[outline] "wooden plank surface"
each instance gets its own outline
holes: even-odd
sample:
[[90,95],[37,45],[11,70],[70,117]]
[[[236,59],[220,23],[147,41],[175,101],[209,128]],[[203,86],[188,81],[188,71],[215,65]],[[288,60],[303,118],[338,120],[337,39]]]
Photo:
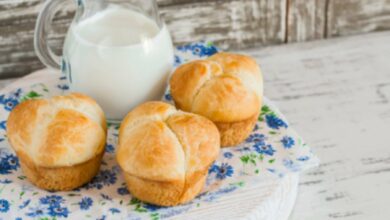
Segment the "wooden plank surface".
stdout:
[[[0,3],[0,76],[2,78],[7,78],[21,76],[43,67],[43,65],[38,59],[34,51],[33,41],[34,29],[37,16],[44,2],[39,0],[22,1],[18,1],[13,1],[10,3]],[[56,17],[53,24],[53,32],[50,33],[50,39],[49,43],[57,54],[61,54],[64,36],[73,16],[75,8],[73,4],[69,4],[56,14]]]
[[320,167],[302,175],[297,203],[290,220],[327,220],[331,219],[376,220],[388,220],[390,216],[389,202],[390,192],[390,61],[390,32],[377,32],[379,33],[304,43],[241,51],[255,57],[261,65],[265,78],[265,95],[277,102],[278,106],[293,126],[305,139],[322,161]]
[[2,78],[13,77],[19,76],[25,74],[34,69],[42,67],[42,64],[37,59],[33,50],[33,46],[32,39],[34,22],[36,17],[39,5],[39,1],[8,1],[4,3],[0,3],[0,31],[1,35],[0,39],[0,72]]
[[347,35],[365,33],[375,31],[390,30],[390,0],[329,0],[328,17],[327,37],[343,36]]
[[[285,13],[285,0],[280,1],[258,0],[229,0],[223,1],[217,0],[201,1],[179,0],[160,0],[159,3],[162,16],[168,25],[175,43],[181,44],[203,39],[213,40],[223,48],[242,48],[257,45],[284,43]],[[5,78],[21,76],[43,67],[34,52],[33,43],[33,36],[36,17],[42,6],[44,1],[40,0],[17,0],[13,1],[0,2],[0,77]],[[75,6],[69,1],[70,5],[58,12],[53,25],[54,29],[50,36],[49,44],[53,47],[57,54],[61,54],[65,34],[72,19]]]
[[329,0],[289,0],[287,7],[287,22],[288,20],[287,29],[287,42],[299,42],[312,40],[317,39],[321,39],[325,37],[326,27],[326,17],[327,5]]
[[204,1],[185,4],[172,5],[165,7],[161,7],[161,12],[172,34],[173,39],[175,43],[180,44],[202,40],[211,40],[224,49],[228,49],[247,48],[253,46],[275,44],[283,43],[285,32],[285,0],[279,1],[257,0],[244,1],[240,0],[227,0],[225,1],[213,0],[211,1]]

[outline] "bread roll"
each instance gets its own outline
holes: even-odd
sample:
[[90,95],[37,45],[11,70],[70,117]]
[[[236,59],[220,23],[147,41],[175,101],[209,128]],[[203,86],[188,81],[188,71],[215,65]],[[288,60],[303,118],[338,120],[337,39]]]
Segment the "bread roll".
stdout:
[[61,190],[70,190],[78,187],[90,181],[97,173],[99,169],[101,160],[104,150],[107,129],[104,114],[102,110],[94,100],[84,95],[74,93],[66,96],[59,96],[48,99],[29,100],[21,103],[10,113],[7,124],[7,132],[8,140],[19,158],[22,170],[27,177],[32,183],[41,188],[54,191]]
[[118,147],[116,156],[119,164],[123,171],[127,186],[132,195],[143,201],[154,204],[164,206],[171,206],[184,203],[189,201],[199,194],[204,185],[209,167],[217,157],[220,149],[220,138],[218,130],[214,124],[206,118],[194,114],[178,111],[171,105],[161,102],[149,102],[139,106],[127,115],[120,126]]
[[220,131],[222,146],[233,146],[242,142],[251,132],[257,120],[262,103],[263,89],[263,84],[262,75],[259,67],[255,60],[248,56],[228,53],[219,53],[205,60],[198,60],[183,65],[176,69],[170,80],[171,93],[176,106],[180,109],[202,115],[208,118],[214,122]]

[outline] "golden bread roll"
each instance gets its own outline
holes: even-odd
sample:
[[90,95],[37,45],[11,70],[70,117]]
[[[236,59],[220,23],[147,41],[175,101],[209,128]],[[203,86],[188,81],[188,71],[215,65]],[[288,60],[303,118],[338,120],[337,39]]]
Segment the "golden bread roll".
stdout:
[[146,202],[163,206],[171,206],[187,202],[194,198],[203,188],[209,167],[217,157],[220,149],[220,138],[218,130],[214,124],[206,118],[201,116],[176,110],[174,106],[161,102],[148,102],[137,107],[127,115],[120,126],[119,135],[119,142],[116,155],[119,164],[123,171],[127,186],[132,195]]
[[25,101],[18,105],[14,109],[10,114],[7,123],[7,132],[8,140],[18,156],[23,172],[32,183],[41,188],[54,191],[63,190],[70,190],[78,187],[88,182],[97,174],[104,151],[106,136],[106,123],[104,114],[102,110],[94,100],[84,95],[74,93],[66,96],[57,96],[50,99],[41,99]]
[[259,66],[253,58],[243,55],[227,53],[218,53],[205,60],[199,60],[187,63],[177,68],[170,80],[171,93],[176,106],[184,111],[191,112],[207,117],[215,123],[221,133],[221,146],[232,146],[241,143],[251,132],[257,120],[262,103],[263,89],[263,81],[261,72]]

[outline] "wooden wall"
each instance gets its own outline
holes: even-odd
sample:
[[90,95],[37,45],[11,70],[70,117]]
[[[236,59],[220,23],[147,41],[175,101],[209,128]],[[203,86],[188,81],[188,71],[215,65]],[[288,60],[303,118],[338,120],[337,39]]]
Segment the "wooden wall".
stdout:
[[[252,47],[304,41],[390,29],[390,0],[158,0],[161,12],[170,30],[176,45],[204,39],[213,41],[219,46],[225,49],[243,49]],[[40,0],[0,0],[0,78],[6,78],[24,75],[43,66],[37,58],[33,49],[33,33],[36,17],[44,1]],[[54,24],[55,28],[50,38],[50,43],[58,54],[60,54],[65,33],[73,15],[74,7],[71,0],[65,0],[71,4],[57,13]]]

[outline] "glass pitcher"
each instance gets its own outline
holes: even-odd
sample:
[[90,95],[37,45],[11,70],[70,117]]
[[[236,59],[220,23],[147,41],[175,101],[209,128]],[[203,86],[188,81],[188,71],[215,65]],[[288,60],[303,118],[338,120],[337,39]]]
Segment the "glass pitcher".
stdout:
[[63,0],[47,0],[40,14],[36,25],[34,42],[36,53],[43,63],[49,67],[59,69],[67,76],[71,91],[79,92],[93,97],[102,107],[109,121],[118,122],[133,108],[145,101],[161,99],[165,90],[168,76],[172,68],[174,60],[172,41],[166,26],[159,17],[156,0],[76,0],[77,10],[73,21],[66,36],[62,57],[57,57],[47,45],[47,37],[54,12],[67,2]]

